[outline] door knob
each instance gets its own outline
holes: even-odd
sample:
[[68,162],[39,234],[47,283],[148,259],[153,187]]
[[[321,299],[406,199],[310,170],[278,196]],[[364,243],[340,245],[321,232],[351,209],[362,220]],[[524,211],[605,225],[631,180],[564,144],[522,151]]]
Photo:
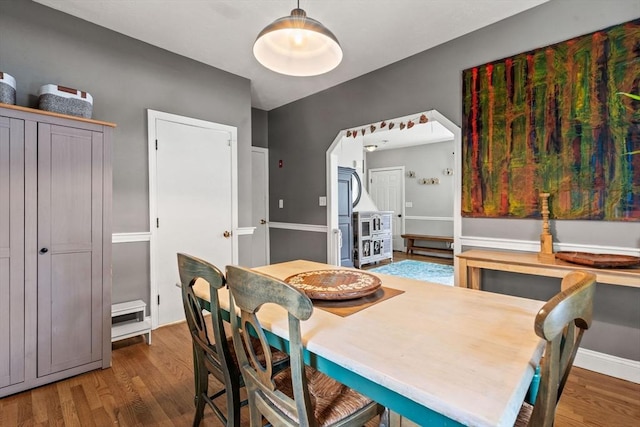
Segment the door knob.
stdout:
[[225,238],[229,238],[231,236],[231,232],[227,231],[226,230],[223,234],[223,235]]
[[39,252],[42,254],[44,254],[48,252],[48,248],[42,248]]
[[260,222],[260,224],[266,224],[266,220],[265,219],[261,219]]

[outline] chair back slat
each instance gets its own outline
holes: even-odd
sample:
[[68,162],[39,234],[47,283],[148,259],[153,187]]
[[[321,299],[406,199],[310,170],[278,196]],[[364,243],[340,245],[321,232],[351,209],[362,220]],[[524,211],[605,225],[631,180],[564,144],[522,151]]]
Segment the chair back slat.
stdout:
[[583,271],[575,271],[570,273],[563,279],[560,292],[549,300],[541,309],[535,318],[535,330],[536,334],[547,341],[544,357],[542,361],[540,389],[535,403],[529,426],[552,427],[555,416],[555,410],[572,366],[584,332],[591,326],[593,311],[593,301],[596,285],[596,278],[594,274]]
[[[237,266],[227,266],[226,272],[227,280],[232,297],[231,301],[232,313],[236,312],[237,307],[240,311],[240,316],[231,316],[233,335],[233,341],[240,369],[244,377],[248,393],[254,397],[254,404],[260,406],[260,412],[268,414],[267,418],[274,424],[292,426],[315,426],[315,419],[306,381],[300,325],[300,320],[307,320],[313,312],[313,305],[308,297],[293,287],[275,278]],[[277,304],[288,311],[288,322],[293,394],[293,399],[276,389],[272,378],[273,366],[264,366],[260,364],[254,354],[247,355],[250,332],[254,333],[260,341],[265,355],[270,354],[268,342],[256,314],[263,305],[269,303]],[[265,365],[271,365],[269,356]],[[294,419],[287,414],[295,414]]]

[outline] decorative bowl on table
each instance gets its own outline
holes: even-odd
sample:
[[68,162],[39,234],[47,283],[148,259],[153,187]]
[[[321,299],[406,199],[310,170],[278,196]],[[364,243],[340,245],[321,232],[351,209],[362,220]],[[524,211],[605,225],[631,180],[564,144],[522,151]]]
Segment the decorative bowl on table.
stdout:
[[346,300],[360,298],[374,293],[380,288],[382,283],[380,279],[376,276],[356,270],[335,269],[302,272],[287,278],[284,281],[302,291],[311,299],[324,300]]
[[608,254],[600,254],[581,252],[573,252],[567,251],[565,252],[557,252],[555,255],[557,259],[581,265],[597,268],[613,268],[632,267],[640,264],[640,257],[626,255]]

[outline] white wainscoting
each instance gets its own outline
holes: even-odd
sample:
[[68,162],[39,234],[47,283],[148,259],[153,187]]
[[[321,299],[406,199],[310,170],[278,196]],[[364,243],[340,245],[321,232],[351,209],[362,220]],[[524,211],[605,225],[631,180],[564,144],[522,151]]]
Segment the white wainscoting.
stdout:
[[323,233],[327,233],[328,227],[325,225],[302,224],[296,223],[272,222],[268,222],[268,223],[269,228],[282,229],[301,231],[318,232]]
[[[540,248],[540,241],[536,241],[494,238],[475,236],[461,236],[460,243],[464,246],[469,246],[477,248],[482,248],[534,252],[538,252]],[[567,243],[555,242],[553,246],[555,252],[562,251],[574,251],[598,253],[604,253],[635,256],[640,256],[640,248],[618,247]]]
[[[586,349],[580,347],[574,362],[575,366],[640,384],[640,362]],[[477,236],[462,236],[460,240],[462,246],[491,249],[534,252],[538,252],[540,248],[539,241],[492,238]],[[598,253],[605,253],[636,256],[640,256],[640,248],[635,248],[562,243],[554,243],[554,251],[576,251]]]
[[451,217],[445,217],[425,216],[414,216],[408,215],[404,217],[407,220],[412,220],[433,221],[448,221],[453,222],[455,218]]
[[128,243],[139,242],[150,241],[151,237],[151,232],[133,232],[129,233],[112,233],[112,243]]
[[[130,232],[128,233],[112,233],[112,243],[129,243],[151,241],[151,232]],[[256,227],[239,227],[235,230],[237,235],[252,235],[254,232]]]

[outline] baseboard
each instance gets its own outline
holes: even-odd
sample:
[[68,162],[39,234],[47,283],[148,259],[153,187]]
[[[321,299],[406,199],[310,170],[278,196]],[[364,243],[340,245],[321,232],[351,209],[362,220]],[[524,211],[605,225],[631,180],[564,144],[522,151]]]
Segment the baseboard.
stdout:
[[636,361],[622,358],[582,348],[580,348],[574,361],[575,366],[617,378],[640,384],[640,361]]

